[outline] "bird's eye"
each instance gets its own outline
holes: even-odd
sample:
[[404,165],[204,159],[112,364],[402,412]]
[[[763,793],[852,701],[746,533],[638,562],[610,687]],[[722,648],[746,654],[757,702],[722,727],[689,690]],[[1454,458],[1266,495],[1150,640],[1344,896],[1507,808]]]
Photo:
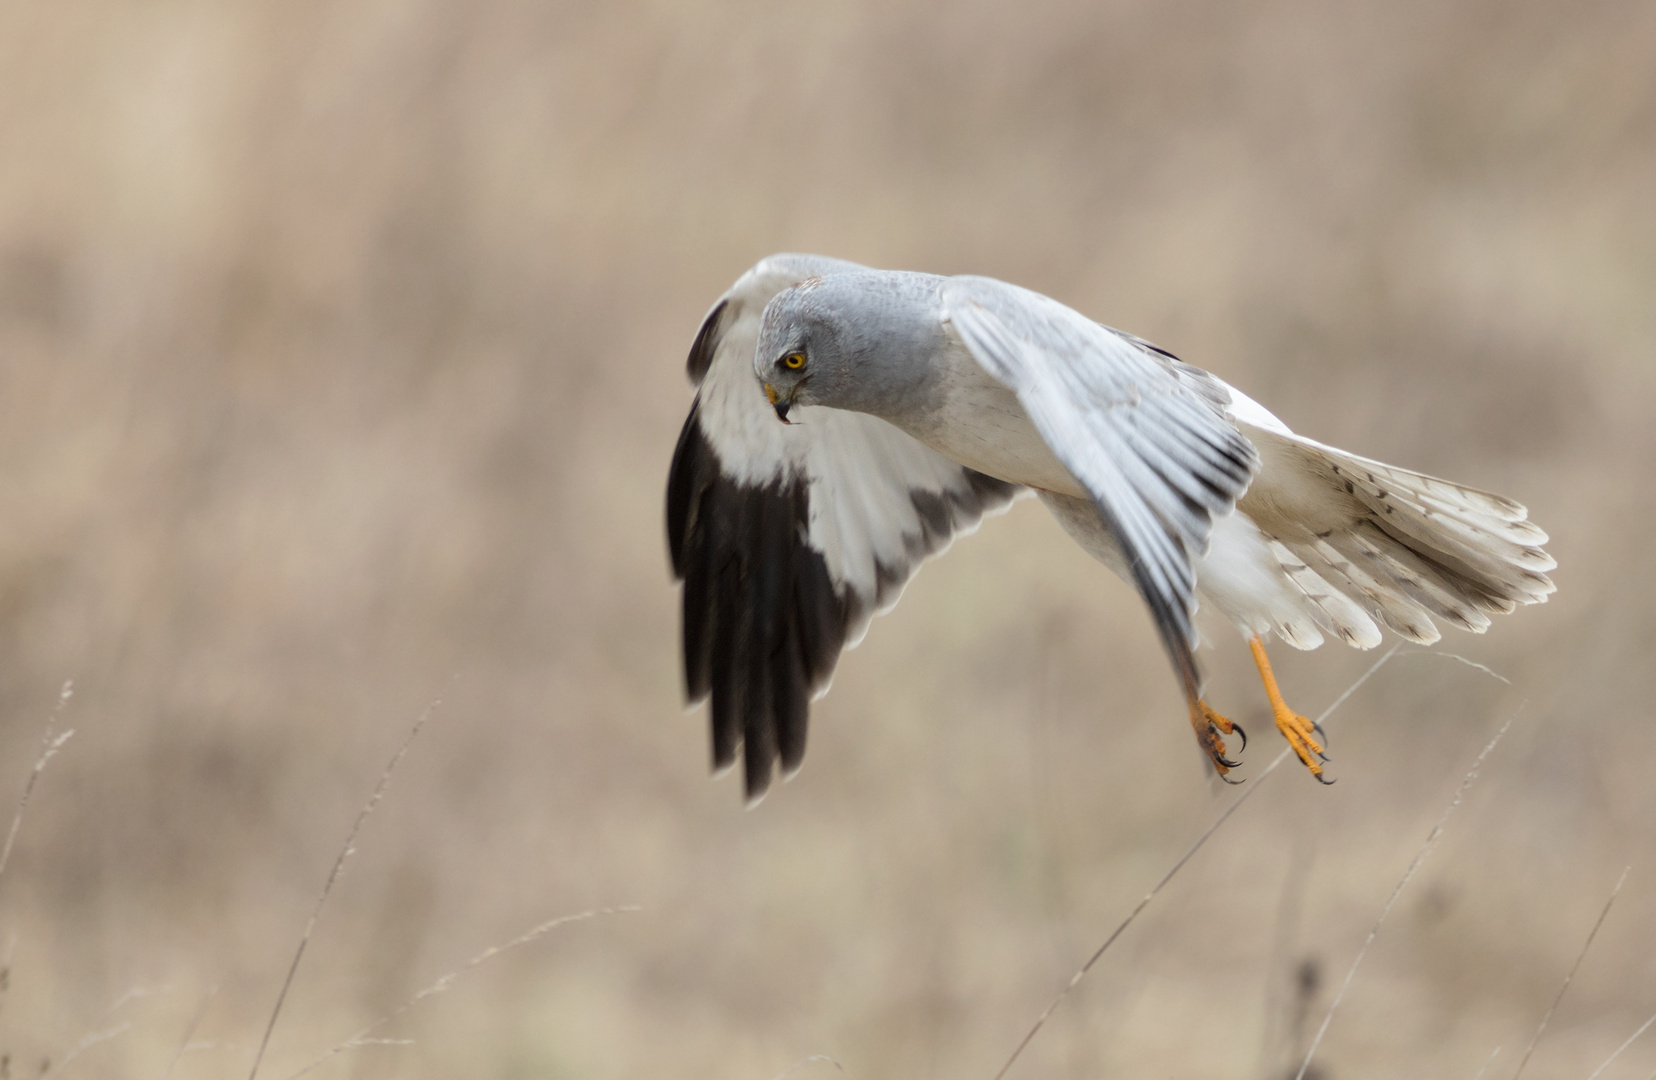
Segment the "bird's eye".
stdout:
[[799,370],[805,366],[806,360],[804,354],[796,351],[785,356],[782,361],[783,366],[790,370]]

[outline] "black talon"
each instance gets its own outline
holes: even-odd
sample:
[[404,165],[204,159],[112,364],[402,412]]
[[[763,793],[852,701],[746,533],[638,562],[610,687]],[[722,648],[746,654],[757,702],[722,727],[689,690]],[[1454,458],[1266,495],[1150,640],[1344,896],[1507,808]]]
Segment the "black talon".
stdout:
[[1216,753],[1213,758],[1215,763],[1228,769],[1232,769],[1240,767],[1241,762],[1233,761]]
[[1320,783],[1324,786],[1333,786],[1337,782],[1333,779],[1329,779],[1319,774],[1313,774],[1318,781]]
[[1325,744],[1329,741],[1321,724],[1317,722],[1312,722],[1313,730],[1319,741]]
[[[1248,742],[1248,738],[1244,729],[1232,720],[1232,731],[1241,736],[1241,745],[1238,752],[1244,752]],[[1217,738],[1230,733],[1218,727],[1216,723],[1209,721],[1210,732]]]
[[1233,786],[1237,786],[1243,783],[1244,779],[1232,779],[1225,774],[1220,773],[1219,778],[1226,783]]

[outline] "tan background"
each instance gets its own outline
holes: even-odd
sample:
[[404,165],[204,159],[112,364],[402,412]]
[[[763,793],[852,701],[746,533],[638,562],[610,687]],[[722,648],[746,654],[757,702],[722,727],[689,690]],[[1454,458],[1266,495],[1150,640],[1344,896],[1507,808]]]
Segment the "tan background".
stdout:
[[[566,927],[477,969],[375,1034],[415,1043],[348,1050],[316,1076],[771,1078],[812,1055],[831,1055],[850,1077],[991,1077],[1052,993],[1232,796],[1203,780],[1172,680],[1139,603],[1026,502],[927,569],[840,669],[800,777],[745,814],[734,777],[708,782],[703,717],[681,714],[661,511],[666,462],[689,398],[681,363],[702,312],[743,268],[771,250],[815,250],[886,266],[997,275],[1046,292],[1221,373],[1312,437],[1520,497],[1554,538],[1556,599],[1444,645],[1509,675],[1511,689],[1453,661],[1402,653],[1354,696],[1332,726],[1336,788],[1280,770],[1155,902],[1042,1032],[1014,1076],[1279,1077],[1479,748],[1528,701],[1375,943],[1319,1055],[1324,1078],[1444,1076],[1509,1076],[1624,864],[1635,869],[1525,1075],[1584,1078],[1656,1007],[1656,729],[1649,706],[1656,600],[1648,532],[1656,522],[1656,6],[1619,2],[806,4],[16,0],[0,6],[0,814],[24,782],[63,680],[77,682],[60,722],[78,732],[42,775],[0,888],[0,940],[10,952],[0,1043],[18,1077],[103,1032],[64,1072],[159,1078],[200,1013],[175,1077],[245,1075],[305,921],[351,821],[415,717],[440,697],[320,919],[261,1075],[284,1078],[474,954],[552,916],[623,903],[643,910]],[[1212,700],[1255,730],[1246,776],[1278,751],[1245,651],[1226,633],[1207,655]],[[1292,701],[1320,711],[1374,659],[1332,648],[1277,659]],[[1652,1034],[1604,1075],[1640,1079],[1656,1066]]]

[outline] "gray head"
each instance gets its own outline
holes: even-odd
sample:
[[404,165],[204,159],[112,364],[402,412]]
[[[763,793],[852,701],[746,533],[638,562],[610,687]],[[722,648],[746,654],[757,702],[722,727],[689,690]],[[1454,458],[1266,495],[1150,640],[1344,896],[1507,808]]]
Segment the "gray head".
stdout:
[[763,313],[754,363],[755,373],[782,421],[794,405],[820,405],[870,413],[891,419],[918,406],[929,394],[933,362],[945,346],[938,289],[943,279],[932,275],[873,270],[842,273],[808,279],[773,296]]

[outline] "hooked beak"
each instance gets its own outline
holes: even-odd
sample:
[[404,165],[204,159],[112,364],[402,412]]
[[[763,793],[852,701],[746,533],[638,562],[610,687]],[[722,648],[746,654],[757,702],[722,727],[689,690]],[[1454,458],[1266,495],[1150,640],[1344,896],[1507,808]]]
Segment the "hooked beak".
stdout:
[[787,414],[791,408],[793,403],[791,399],[784,400],[779,397],[775,390],[770,384],[766,382],[764,389],[767,399],[774,409],[779,420],[785,424],[792,423],[787,418]]

